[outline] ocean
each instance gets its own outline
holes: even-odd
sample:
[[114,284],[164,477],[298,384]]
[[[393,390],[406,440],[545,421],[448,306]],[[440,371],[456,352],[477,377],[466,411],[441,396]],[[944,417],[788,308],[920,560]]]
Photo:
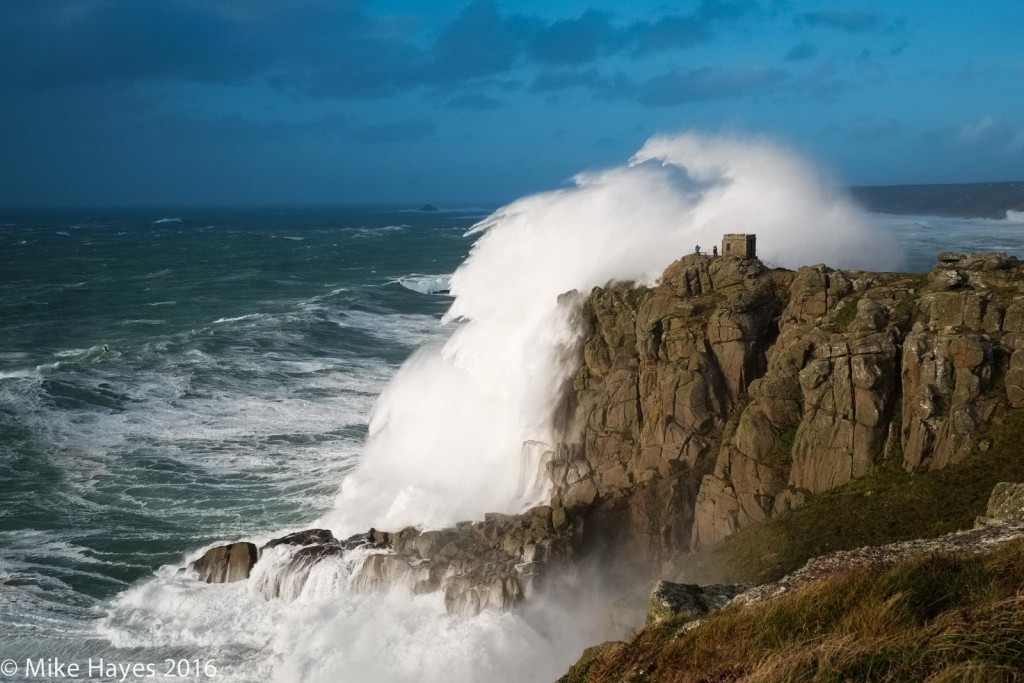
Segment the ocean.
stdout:
[[[152,663],[158,676],[178,663],[177,680],[546,680],[563,671],[593,634],[555,643],[550,631],[573,627],[562,615],[487,615],[465,620],[445,614],[439,596],[353,596],[343,590],[343,567],[296,603],[267,602],[241,584],[208,586],[177,575],[177,570],[206,547],[243,538],[263,539],[331,517],[346,479],[361,461],[377,401],[417,348],[440,348],[460,323],[441,319],[452,304],[448,278],[466,259],[481,234],[466,234],[490,209],[427,212],[366,207],[333,209],[0,211],[0,659],[57,658],[65,662]],[[1024,256],[1024,224],[1000,220],[874,215],[873,226],[899,245],[903,269],[927,271],[938,251],[998,250]],[[503,251],[519,271],[536,256],[514,254],[506,243]],[[439,405],[460,399],[423,394],[422,401]],[[401,512],[411,518],[429,505],[416,503]],[[387,495],[396,501],[412,489],[404,484]],[[527,272],[513,287],[530,288],[533,280]],[[153,676],[130,674],[124,680],[154,680]],[[455,509],[450,515],[474,514],[475,508]],[[693,248],[680,240],[676,256]],[[516,292],[496,281],[493,291]],[[428,374],[421,386],[439,386]]]
[[464,259],[471,242],[463,233],[481,215],[479,210],[431,213],[369,209],[348,210],[8,212],[0,215],[0,654],[20,661],[26,656],[76,658],[110,651],[97,628],[111,599],[166,564],[180,564],[189,551],[220,539],[259,536],[314,520],[331,506],[341,481],[356,462],[374,401],[399,364],[422,343],[444,334],[438,322],[447,305],[445,277]]

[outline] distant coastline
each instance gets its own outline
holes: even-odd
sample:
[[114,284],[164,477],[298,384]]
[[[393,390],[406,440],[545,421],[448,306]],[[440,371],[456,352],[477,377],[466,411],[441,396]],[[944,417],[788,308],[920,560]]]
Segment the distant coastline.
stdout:
[[1004,182],[873,186],[856,186],[849,188],[854,197],[866,208],[874,212],[904,215],[934,215],[965,218],[982,218],[1001,219],[1006,217],[1008,211],[1024,211],[1024,181]]

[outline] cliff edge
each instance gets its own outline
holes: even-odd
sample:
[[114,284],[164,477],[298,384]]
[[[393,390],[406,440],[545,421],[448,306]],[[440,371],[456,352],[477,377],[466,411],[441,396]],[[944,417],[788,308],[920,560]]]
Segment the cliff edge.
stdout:
[[661,578],[772,580],[825,552],[952,531],[971,524],[996,481],[1024,481],[1019,458],[1006,456],[1024,404],[1024,268],[1018,259],[1001,254],[943,254],[928,274],[839,271],[819,264],[794,271],[770,268],[756,259],[691,255],[673,263],[654,287],[622,283],[594,289],[582,304],[583,337],[577,373],[557,412],[560,436],[545,464],[552,488],[551,503],[516,515],[493,515],[444,530],[374,530],[343,541],[318,532],[220,554],[236,563],[223,569],[210,561],[194,567],[204,580],[242,580],[269,547],[290,579],[259,580],[267,597],[283,596],[282,583],[294,594],[315,562],[360,550],[370,556],[355,568],[354,586],[371,591],[402,581],[418,592],[443,591],[448,609],[463,614],[512,607],[540,590],[552,569],[573,570],[584,560],[597,562],[639,584]]

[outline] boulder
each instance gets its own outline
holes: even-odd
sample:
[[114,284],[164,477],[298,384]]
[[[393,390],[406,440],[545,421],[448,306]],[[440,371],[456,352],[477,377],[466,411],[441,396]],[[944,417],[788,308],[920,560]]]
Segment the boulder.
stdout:
[[279,545],[298,545],[296,546],[319,545],[324,544],[335,540],[333,533],[329,530],[325,529],[311,529],[302,531],[295,532],[279,538],[273,539],[265,544],[260,549],[260,553],[267,549],[275,547]]
[[1024,523],[1024,483],[1008,483],[1004,482],[996,484],[990,496],[987,506],[985,518],[978,519],[980,524],[1015,524]]
[[257,548],[254,544],[247,542],[239,542],[210,549],[201,558],[189,564],[189,568],[197,572],[199,580],[209,583],[229,583],[247,579],[258,558]]
[[694,620],[723,607],[731,600],[750,586],[739,584],[726,584],[702,585],[677,583],[662,580],[655,585],[650,595],[646,623],[650,625],[672,618],[682,617],[688,620]]

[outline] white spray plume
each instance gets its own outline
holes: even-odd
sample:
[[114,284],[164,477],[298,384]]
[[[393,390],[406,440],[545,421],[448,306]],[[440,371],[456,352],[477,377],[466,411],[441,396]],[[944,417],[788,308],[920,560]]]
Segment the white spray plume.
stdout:
[[574,289],[584,292],[612,281],[654,282],[671,262],[700,246],[707,252],[728,232],[756,233],[759,256],[771,264],[791,267],[822,262],[839,267],[889,269],[900,264],[899,248],[889,236],[876,232],[866,218],[820,170],[794,153],[766,139],[686,134],[651,138],[627,165],[576,177],[574,187],[525,197],[497,211],[473,228],[481,235],[464,264],[450,278],[455,300],[446,319],[459,322],[445,345],[422,349],[408,361],[379,399],[363,457],[357,470],[344,482],[336,510],[323,521],[342,533],[359,531],[371,525],[392,529],[407,524],[437,526],[481,516],[486,511],[514,512],[545,497],[543,477],[536,478],[542,445],[552,440],[550,418],[558,391],[574,370],[572,354],[580,331],[571,322],[570,306],[557,303],[560,294]]

